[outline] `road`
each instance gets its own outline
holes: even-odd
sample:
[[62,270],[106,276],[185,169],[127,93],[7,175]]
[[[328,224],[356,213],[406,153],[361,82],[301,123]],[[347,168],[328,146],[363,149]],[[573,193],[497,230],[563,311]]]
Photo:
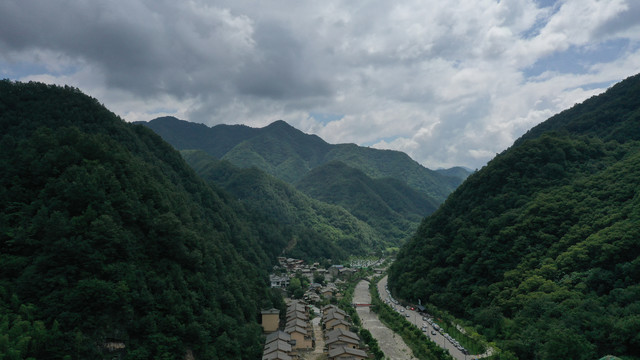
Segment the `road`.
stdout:
[[[405,359],[409,360],[416,359],[409,348],[404,342],[401,337],[385,326],[378,318],[377,314],[371,312],[369,307],[357,307],[356,310],[364,328],[370,331],[372,335],[378,342],[380,348],[388,359]],[[361,304],[369,304],[371,301],[371,296],[369,292],[369,282],[365,280],[361,280],[357,285],[354,291],[353,302]]]
[[[449,351],[449,352],[455,359],[462,360],[468,360],[487,356],[485,354],[481,355],[465,355],[445,338],[439,331],[434,331],[434,328],[425,321],[423,321],[422,316],[415,311],[406,309],[400,314],[409,315],[406,319],[421,329],[423,325],[427,325],[427,331],[423,333],[439,346]],[[387,276],[384,276],[379,282],[377,287],[380,298],[384,301],[390,298],[386,290],[387,280]],[[400,305],[391,304],[397,309],[401,309]],[[435,332],[435,335],[431,332]]]

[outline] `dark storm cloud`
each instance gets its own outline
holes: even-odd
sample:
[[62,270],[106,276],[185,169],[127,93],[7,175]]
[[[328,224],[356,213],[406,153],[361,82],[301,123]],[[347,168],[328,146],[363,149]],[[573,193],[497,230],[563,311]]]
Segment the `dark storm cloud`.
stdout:
[[35,48],[51,50],[95,65],[104,72],[107,85],[127,90],[143,96],[152,96],[160,92],[167,93],[180,97],[190,96],[205,91],[219,91],[223,86],[227,76],[235,71],[232,67],[242,63],[243,52],[250,50],[250,22],[246,19],[235,17],[227,11],[203,7],[205,14],[187,11],[196,9],[186,9],[160,2],[148,3],[122,1],[118,2],[38,1],[27,0],[0,3],[0,39],[3,51],[12,52]]
[[266,22],[257,24],[253,38],[256,43],[256,56],[247,61],[236,83],[240,93],[262,98],[263,97],[274,99],[294,99],[302,97],[327,96],[331,93],[330,84],[315,73],[317,69],[314,65],[314,59],[307,57],[304,41],[297,39],[293,33],[276,22]]

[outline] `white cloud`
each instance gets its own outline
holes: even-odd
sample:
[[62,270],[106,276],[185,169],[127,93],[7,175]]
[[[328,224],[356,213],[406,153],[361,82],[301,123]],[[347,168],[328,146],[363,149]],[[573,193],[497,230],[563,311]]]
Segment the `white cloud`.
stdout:
[[[541,7],[533,0],[375,1],[329,0],[324,2],[286,0],[266,3],[245,0],[185,1],[120,0],[100,3],[69,1],[53,4],[44,0],[11,0],[0,3],[0,69],[2,77],[70,84],[94,96],[118,114],[131,121],[170,115],[207,124],[234,123],[263,126],[279,118],[333,143],[348,142],[402,150],[428,167],[462,165],[478,168],[531,127],[571,105],[603,90],[607,86],[635,73],[640,62],[640,2],[629,0],[560,0],[554,6]],[[616,59],[598,55],[603,45],[616,46]],[[327,121],[314,118],[313,114],[334,114]]]

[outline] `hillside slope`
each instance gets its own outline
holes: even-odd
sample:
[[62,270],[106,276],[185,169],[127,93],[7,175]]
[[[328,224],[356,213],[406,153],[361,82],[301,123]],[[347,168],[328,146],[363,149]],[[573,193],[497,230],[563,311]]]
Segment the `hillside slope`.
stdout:
[[297,188],[308,195],[324,202],[341,206],[346,209],[357,218],[369,224],[381,234],[383,238],[392,239],[399,239],[408,238],[416,229],[424,214],[432,213],[438,206],[433,200],[394,178],[373,179],[367,176],[363,172],[338,161],[332,161],[314,169],[296,184]]
[[401,250],[390,274],[390,286],[401,298],[426,300],[459,316],[475,322],[481,331],[509,353],[523,359],[593,359],[610,353],[640,357],[640,246],[640,196],[637,178],[640,174],[640,99],[640,76],[634,76],[616,85],[604,94],[586,101],[534,128],[511,148],[496,157],[484,168],[470,176],[433,215],[425,219],[414,237]]
[[139,124],[148,126],[179,150],[195,149],[204,151],[217,158],[227,160],[237,166],[244,167],[254,166],[292,184],[299,180],[315,167],[336,160],[360,170],[372,178],[395,178],[424,193],[440,203],[462,182],[460,178],[441,174],[423,167],[402,152],[361,147],[353,144],[330,145],[317,136],[305,134],[280,120],[258,130],[237,125],[217,125],[210,128],[172,118],[160,118]]
[[254,217],[252,223],[263,233],[280,234],[285,251],[279,255],[309,260],[330,259],[336,261],[346,260],[350,255],[370,255],[384,249],[385,240],[378,236],[377,232],[342,208],[324,203],[309,197],[282,181],[256,168],[242,169],[235,166],[226,161],[220,161],[201,151],[183,150],[182,155],[201,177],[224,189],[241,201]]
[[124,350],[128,358],[182,358],[190,351],[199,359],[255,359],[261,355],[261,329],[256,320],[261,308],[278,305],[278,298],[271,295],[266,286],[266,272],[278,250],[264,239],[258,240],[247,221],[238,216],[233,200],[205,185],[175,150],[147,128],[125,123],[94,100],[72,88],[0,81],[0,265],[0,352],[12,358],[53,358],[90,359],[111,358]]

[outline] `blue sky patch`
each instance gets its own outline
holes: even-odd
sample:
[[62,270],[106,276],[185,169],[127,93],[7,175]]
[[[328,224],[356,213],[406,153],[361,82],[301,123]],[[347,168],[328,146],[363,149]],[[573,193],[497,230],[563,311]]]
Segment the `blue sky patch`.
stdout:
[[596,45],[584,46],[580,47],[572,46],[564,52],[557,52],[540,59],[530,67],[524,69],[524,75],[527,77],[534,77],[548,71],[567,74],[583,74],[588,72],[590,66],[599,63],[607,63],[616,60],[629,50],[630,43],[628,39],[615,39]]
[[310,117],[312,117],[316,120],[324,124],[326,124],[330,122],[339,120],[343,118],[345,114],[336,114],[328,113],[316,112],[310,111],[312,112],[309,112]]

